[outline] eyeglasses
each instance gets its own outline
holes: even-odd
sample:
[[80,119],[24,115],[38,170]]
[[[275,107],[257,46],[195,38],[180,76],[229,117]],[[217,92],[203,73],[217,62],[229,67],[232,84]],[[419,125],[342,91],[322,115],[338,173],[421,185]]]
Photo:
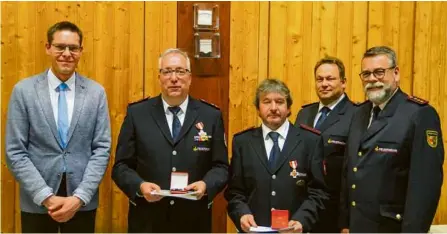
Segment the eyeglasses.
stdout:
[[395,69],[397,67],[395,66],[387,68],[379,68],[375,69],[371,72],[372,71],[364,71],[359,74],[360,78],[363,80],[368,80],[371,74],[373,74],[374,77],[378,79],[380,79],[384,78],[385,74],[387,70]]
[[56,49],[54,50],[58,53],[63,53],[68,47],[69,52],[74,53],[79,53],[82,49],[82,47],[77,45],[73,45],[59,44],[50,44]]
[[172,73],[175,73],[176,76],[180,78],[181,78],[187,75],[190,71],[188,69],[180,68],[176,68],[175,70],[169,69],[160,69],[160,74],[165,77],[171,77]]

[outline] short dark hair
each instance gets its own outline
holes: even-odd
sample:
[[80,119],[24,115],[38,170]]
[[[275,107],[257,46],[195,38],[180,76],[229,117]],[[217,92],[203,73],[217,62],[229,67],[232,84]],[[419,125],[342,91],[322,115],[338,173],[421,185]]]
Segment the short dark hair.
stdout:
[[54,34],[58,31],[68,30],[69,31],[74,32],[78,34],[80,38],[80,44],[82,47],[83,36],[82,32],[79,28],[78,26],[71,22],[67,21],[63,21],[59,22],[50,27],[47,32],[47,41],[50,46],[52,42],[54,38],[53,39]]
[[339,75],[341,80],[346,80],[345,71],[345,67],[342,61],[336,57],[326,56],[318,61],[315,66],[314,69],[314,76],[316,76],[316,72],[319,67],[324,64],[334,64],[338,67],[339,71]]
[[293,103],[293,100],[289,89],[285,83],[280,80],[272,78],[268,78],[264,80],[257,86],[256,93],[254,104],[259,111],[260,97],[263,93],[277,92],[285,96],[287,104],[287,107],[289,110]]
[[397,57],[395,52],[392,48],[385,46],[377,46],[375,47],[369,48],[364,54],[362,60],[365,58],[369,57],[373,57],[379,55],[385,55],[389,58],[391,67],[396,67],[397,65]]

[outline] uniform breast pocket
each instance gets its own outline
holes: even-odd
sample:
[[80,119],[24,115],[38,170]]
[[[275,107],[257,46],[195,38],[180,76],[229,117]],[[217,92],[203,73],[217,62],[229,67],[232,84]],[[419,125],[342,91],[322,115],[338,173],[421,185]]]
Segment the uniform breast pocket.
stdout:
[[347,137],[345,136],[334,135],[330,135],[325,141],[325,151],[327,152],[327,156],[329,154],[334,154],[337,156],[343,156],[346,145]]
[[394,156],[398,154],[399,152],[399,144],[395,142],[381,141],[379,141],[374,147],[373,151],[377,154],[384,156]]
[[208,141],[196,141],[195,143],[194,141],[193,151],[196,152],[207,152],[211,151],[211,143]]

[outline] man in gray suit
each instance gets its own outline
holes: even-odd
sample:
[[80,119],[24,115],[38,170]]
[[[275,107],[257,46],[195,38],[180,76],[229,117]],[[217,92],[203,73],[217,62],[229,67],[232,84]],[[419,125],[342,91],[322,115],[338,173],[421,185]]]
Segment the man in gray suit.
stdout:
[[98,188],[108,164],[111,144],[110,127],[106,95],[103,86],[74,72],[82,53],[82,33],[77,26],[69,22],[59,22],[48,29],[46,51],[52,61],[51,68],[42,73],[23,80],[16,84],[13,90],[8,109],[6,139],[7,166],[20,184],[20,199],[22,232],[94,232],[96,211],[98,203]]

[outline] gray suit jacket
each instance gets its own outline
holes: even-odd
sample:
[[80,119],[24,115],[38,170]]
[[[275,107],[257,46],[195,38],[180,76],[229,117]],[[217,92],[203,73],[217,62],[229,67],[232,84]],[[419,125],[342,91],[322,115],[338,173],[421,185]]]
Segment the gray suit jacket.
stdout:
[[67,178],[67,193],[78,197],[86,204],[80,210],[91,210],[97,208],[98,202],[98,188],[106,169],[109,159],[111,143],[110,122],[106,95],[103,87],[97,83],[76,73],[75,83],[76,87],[73,114],[68,134],[68,146],[62,150],[50,100],[47,76],[47,70],[45,72],[23,80],[16,84],[13,90],[9,104],[8,110],[6,134],[6,158],[7,166],[20,184],[20,202],[22,211],[33,213],[46,213],[47,209],[41,203],[52,193],[57,194],[62,177],[63,164],[65,159]]

